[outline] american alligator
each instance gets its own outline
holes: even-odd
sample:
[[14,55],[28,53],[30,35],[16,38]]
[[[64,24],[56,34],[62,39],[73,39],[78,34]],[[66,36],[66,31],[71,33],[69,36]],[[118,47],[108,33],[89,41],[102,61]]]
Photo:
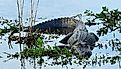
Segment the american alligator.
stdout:
[[[70,17],[68,17],[58,18],[46,21],[33,26],[32,27],[33,32],[34,31],[38,29],[40,30],[38,31],[41,31],[43,33],[48,33],[61,34],[68,34],[68,33],[73,31],[75,29],[76,25],[76,24],[80,22],[80,20],[74,18],[79,17],[77,18],[81,19],[81,14],[78,14],[78,15]],[[94,25],[97,23],[84,23],[87,25],[92,26],[90,25]],[[28,31],[29,27],[26,27],[28,28],[24,31]]]
[[[38,31],[41,31],[43,33],[48,33],[61,34],[66,34],[73,31],[74,30],[76,25],[76,24],[80,21],[71,17],[66,17],[64,18],[59,18],[46,21],[33,26],[32,27],[33,32],[34,31],[38,29],[40,30]],[[25,31],[27,31],[26,29]]]
[[66,17],[64,18],[60,18],[54,19],[40,23],[36,25],[32,26],[32,30],[34,31],[38,29],[42,31],[41,32],[45,33],[49,33],[53,34],[51,33],[58,34],[67,34],[67,35],[64,39],[63,38],[60,42],[64,44],[69,44],[70,48],[75,51],[75,52],[80,54],[81,55],[86,55],[91,56],[91,53],[93,52],[91,52],[95,46],[95,42],[98,41],[98,37],[93,33],[89,33],[86,28],[85,23],[84,23],[80,20],[78,20],[72,17]]

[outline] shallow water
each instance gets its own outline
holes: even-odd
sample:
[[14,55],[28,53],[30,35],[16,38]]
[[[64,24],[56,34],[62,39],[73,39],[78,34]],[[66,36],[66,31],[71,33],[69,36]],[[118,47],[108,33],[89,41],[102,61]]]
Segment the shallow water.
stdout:
[[[117,9],[121,10],[121,0],[113,1],[115,0],[108,0],[110,1],[104,0],[95,0],[91,1],[87,0],[56,0],[40,0],[40,2],[38,10],[38,18],[40,17],[44,17],[48,19],[59,17],[70,16],[75,15],[79,13],[83,13],[86,9],[88,9],[92,10],[96,12],[99,12],[102,6],[106,6],[110,8],[110,9],[119,8]],[[6,39],[8,35],[7,35],[1,40],[0,41],[3,44],[0,44],[0,56],[4,57],[2,58],[0,58],[0,69],[19,69],[21,68],[21,64],[20,59],[13,59],[9,61],[5,62],[2,62],[7,59],[5,54],[2,53],[5,52],[14,53],[18,51],[19,51],[19,49],[18,45],[14,44],[14,41],[12,45],[13,45],[14,49],[9,49],[9,48],[7,44],[7,39],[6,41],[4,40],[3,39]],[[16,7],[16,0],[0,0],[0,16],[3,17],[11,19],[15,19],[17,18]],[[108,49],[100,49],[96,48],[92,51],[93,53],[93,55],[91,57],[95,56],[96,53],[100,54],[98,55],[109,53],[110,56],[116,55],[120,53],[112,50],[110,46]],[[87,69],[114,69],[119,69],[119,62],[117,62],[117,63],[113,65],[109,64],[104,65],[100,66],[91,66],[91,65],[86,68]],[[25,1],[24,15],[26,19],[29,15],[29,9],[28,5],[30,5],[29,2],[30,1]],[[100,39],[99,42],[103,42],[102,43],[111,38],[113,38],[112,33],[109,33],[108,35],[98,38]],[[67,67],[55,66],[48,66],[46,67],[41,67],[44,69],[53,69],[57,68],[60,69],[64,69]],[[26,69],[33,69],[34,65],[29,63],[29,60],[25,60],[26,64],[25,65]],[[68,65],[68,69],[72,68],[77,69],[83,68],[81,67],[83,66],[72,65]],[[96,27],[98,30],[98,27],[91,26],[93,27],[90,28],[89,26],[88,28],[90,32],[92,32],[96,33]],[[116,33],[118,32],[113,32],[117,34],[117,38],[120,38],[121,36],[121,34]],[[53,40],[57,42],[61,39],[59,38],[60,39],[55,39]],[[36,64],[36,68],[39,69],[39,66],[37,65]],[[51,43],[49,44],[53,44],[55,43]],[[2,27],[1,25],[0,27]],[[84,20],[84,17],[83,18]]]

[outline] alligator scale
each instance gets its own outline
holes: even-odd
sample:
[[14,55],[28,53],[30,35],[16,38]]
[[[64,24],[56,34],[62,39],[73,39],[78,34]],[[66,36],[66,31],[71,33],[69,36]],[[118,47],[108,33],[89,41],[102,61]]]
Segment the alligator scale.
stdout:
[[62,18],[59,18],[46,21],[33,26],[32,27],[32,31],[36,31],[38,28],[40,32],[45,33],[49,33],[54,34],[52,33],[57,34],[66,34],[73,31],[74,30],[76,25],[76,24],[80,21],[76,19],[71,17],[66,17]]

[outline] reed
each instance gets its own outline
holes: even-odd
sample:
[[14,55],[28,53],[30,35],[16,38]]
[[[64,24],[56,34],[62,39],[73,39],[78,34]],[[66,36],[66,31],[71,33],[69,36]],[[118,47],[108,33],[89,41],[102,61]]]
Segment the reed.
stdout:
[[31,0],[31,4],[30,17],[30,21],[29,19],[30,23],[29,21],[30,25],[30,34],[32,34],[32,28],[33,24],[35,24],[37,13],[38,6],[39,4],[39,0]]
[[[32,36],[32,32],[33,34],[32,29],[33,24],[35,24],[37,13],[38,6],[39,4],[39,0],[30,0],[30,8],[31,6],[30,11],[29,26],[30,24],[29,32],[26,34],[28,34],[27,37]],[[19,26],[19,40],[22,41],[21,38],[21,34],[22,36],[21,32],[23,32],[23,28],[24,26],[23,25],[24,21],[23,17],[24,18],[23,14],[24,16],[23,12],[24,14],[24,2],[26,1],[22,0],[17,0],[17,18]],[[21,42],[20,44],[20,51],[22,51]],[[26,14],[26,13],[25,12],[25,14]]]

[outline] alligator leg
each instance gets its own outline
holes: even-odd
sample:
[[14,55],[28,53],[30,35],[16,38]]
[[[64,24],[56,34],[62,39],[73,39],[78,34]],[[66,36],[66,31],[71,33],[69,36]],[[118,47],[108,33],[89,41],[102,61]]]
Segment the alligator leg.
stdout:
[[73,32],[71,32],[67,34],[67,36],[60,41],[59,42],[64,44],[68,44],[68,42],[67,42],[69,38],[73,35]]

